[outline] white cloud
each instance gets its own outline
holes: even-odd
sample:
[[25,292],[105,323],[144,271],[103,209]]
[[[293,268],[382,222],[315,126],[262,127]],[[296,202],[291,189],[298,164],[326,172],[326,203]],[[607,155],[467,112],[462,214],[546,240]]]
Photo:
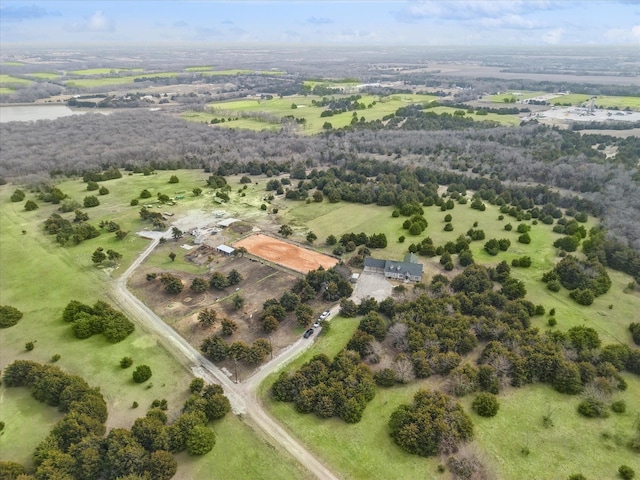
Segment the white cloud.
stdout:
[[480,20],[479,25],[489,28],[507,28],[528,29],[543,28],[540,23],[516,14],[510,14],[493,18],[485,18]]
[[478,20],[487,19],[498,19],[510,15],[534,13],[538,11],[565,8],[572,2],[567,2],[543,0],[513,0],[507,1],[485,0],[425,0],[412,2],[405,8],[397,14],[399,20],[412,21],[423,19],[436,19],[451,20],[474,19]]
[[101,11],[97,11],[88,19],[87,26],[87,30],[94,31],[114,31],[115,27],[115,22],[104,14],[105,13]]
[[115,21],[104,14],[104,12],[99,10],[89,17],[84,19],[82,22],[75,22],[70,25],[70,30],[88,32],[111,32],[115,31]]
[[636,39],[639,39],[640,41],[640,25],[636,25],[631,28],[631,36]]
[[543,35],[542,40],[546,43],[551,45],[555,45],[559,43],[561,39],[564,34],[564,29],[560,28],[556,28],[547,32]]

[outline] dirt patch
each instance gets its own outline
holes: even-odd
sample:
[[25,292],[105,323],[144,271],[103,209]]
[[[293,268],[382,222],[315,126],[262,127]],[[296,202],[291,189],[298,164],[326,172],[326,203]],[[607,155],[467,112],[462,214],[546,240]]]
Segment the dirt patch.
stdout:
[[312,270],[316,270],[321,266],[326,270],[330,269],[338,263],[336,259],[327,255],[312,251],[284,241],[273,238],[263,234],[254,234],[239,241],[234,244],[234,248],[244,247],[251,254],[266,260],[305,274]]
[[[259,338],[269,338],[275,356],[298,339],[301,332],[294,315],[291,311],[280,324],[278,329],[270,335],[265,334],[259,317],[265,301],[272,298],[280,298],[284,292],[290,291],[300,275],[249,257],[229,257],[216,255],[215,270],[227,276],[232,269],[238,271],[243,279],[239,284],[222,290],[210,289],[202,293],[195,293],[188,288],[195,277],[208,279],[210,274],[200,275],[173,270],[167,271],[143,264],[131,278],[129,285],[131,291],[195,348],[198,349],[206,337],[216,334],[221,334],[221,318],[228,318],[236,322],[238,328],[232,335],[224,338],[229,343],[240,341],[250,344]],[[156,273],[158,277],[165,272],[180,277],[185,288],[180,294],[172,295],[165,292],[159,279],[147,280],[147,273]],[[241,380],[247,377],[256,368],[240,361],[236,366],[233,361],[216,362],[219,367],[225,367],[230,374],[237,374]],[[206,308],[212,308],[217,312],[218,321],[212,326],[204,329],[197,320],[199,312]],[[322,300],[314,300],[308,304],[318,313],[328,307]],[[234,300],[236,294],[245,299],[242,309],[235,309]],[[206,258],[206,253],[200,257]]]

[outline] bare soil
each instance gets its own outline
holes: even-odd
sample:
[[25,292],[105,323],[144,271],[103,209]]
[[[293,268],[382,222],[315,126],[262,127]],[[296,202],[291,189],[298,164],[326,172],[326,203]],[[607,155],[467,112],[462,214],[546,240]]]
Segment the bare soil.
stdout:
[[326,270],[336,265],[338,260],[330,256],[320,253],[280,240],[273,238],[263,234],[255,234],[242,239],[234,244],[234,248],[245,247],[249,253],[264,259],[284,266],[291,269],[305,274],[312,270],[316,270],[321,266]]
[[[284,292],[291,291],[294,284],[302,275],[249,257],[227,256],[218,253],[211,247],[203,246],[187,254],[207,261],[211,267],[211,271],[217,271],[227,276],[231,270],[237,270],[243,278],[240,284],[220,290],[210,289],[202,293],[195,293],[188,288],[195,277],[207,278],[211,275],[199,275],[173,270],[164,271],[153,266],[143,265],[134,272],[128,285],[131,291],[187,341],[197,350],[207,336],[221,334],[221,318],[228,318],[236,322],[238,328],[232,336],[225,337],[228,343],[240,341],[250,344],[258,338],[270,338],[274,357],[300,337],[300,328],[292,312],[281,322],[279,329],[268,336],[262,329],[259,315],[266,300],[273,298],[280,298]],[[166,293],[159,279],[148,281],[146,277],[147,273],[155,273],[159,276],[165,272],[180,277],[184,285],[184,289],[178,296]],[[199,312],[206,308],[213,308],[218,315],[218,320],[212,327],[204,328],[199,324],[197,319]],[[252,373],[255,367],[239,362],[237,366],[238,378],[242,380]],[[235,374],[236,365],[230,360],[216,364],[221,368],[226,368],[230,374]],[[327,308],[327,304],[319,299],[309,303],[318,313]],[[244,306],[239,310],[235,308],[233,301],[236,294],[240,295],[245,301]]]

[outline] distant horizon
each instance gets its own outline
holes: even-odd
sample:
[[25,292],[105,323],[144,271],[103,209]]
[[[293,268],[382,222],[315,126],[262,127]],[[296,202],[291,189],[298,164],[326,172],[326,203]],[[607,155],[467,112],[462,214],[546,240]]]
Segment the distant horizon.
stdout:
[[275,1],[210,1],[206,0],[140,1],[0,0],[0,41],[4,47],[25,46],[74,47],[96,45],[127,45],[144,43],[152,45],[301,45],[365,46],[452,47],[640,46],[640,3],[636,0],[583,1],[571,0],[428,0]]

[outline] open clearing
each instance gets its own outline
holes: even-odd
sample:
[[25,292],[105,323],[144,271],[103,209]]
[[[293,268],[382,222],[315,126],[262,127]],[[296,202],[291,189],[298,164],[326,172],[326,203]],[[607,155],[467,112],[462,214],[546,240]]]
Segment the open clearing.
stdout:
[[274,263],[279,264],[291,269],[305,274],[310,271],[318,269],[321,265],[326,270],[330,269],[338,263],[338,260],[327,255],[319,253],[261,234],[254,234],[235,243],[234,248],[244,247],[252,254]]

